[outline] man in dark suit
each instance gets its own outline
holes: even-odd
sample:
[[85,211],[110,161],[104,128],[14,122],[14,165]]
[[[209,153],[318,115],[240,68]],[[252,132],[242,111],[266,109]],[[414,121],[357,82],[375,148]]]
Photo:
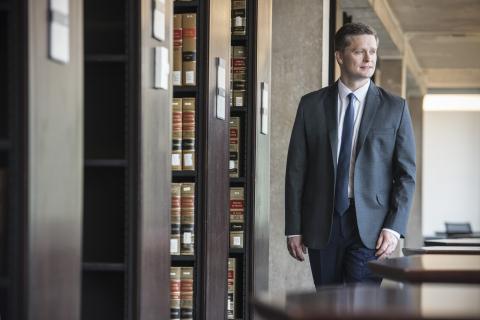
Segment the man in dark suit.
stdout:
[[341,70],[341,77],[335,84],[303,96],[299,105],[290,141],[287,164],[285,196],[286,200],[285,229],[288,250],[295,259],[303,262],[307,247],[315,286],[357,282],[372,282],[378,284],[382,281],[367,268],[367,261],[388,257],[396,248],[399,238],[405,234],[409,211],[411,207],[415,186],[415,147],[411,121],[407,103],[402,98],[395,96],[376,86],[370,79],[374,73],[377,59],[378,36],[372,28],[360,23],[351,23],[343,26],[335,35],[335,56]]

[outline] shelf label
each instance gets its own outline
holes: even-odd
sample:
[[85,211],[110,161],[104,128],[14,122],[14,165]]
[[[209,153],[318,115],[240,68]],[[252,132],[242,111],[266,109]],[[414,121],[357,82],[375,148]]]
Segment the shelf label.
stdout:
[[216,57],[217,76],[216,87],[216,117],[219,119],[226,120],[226,108],[225,104],[226,98],[226,64],[225,59],[219,58],[221,57]]
[[68,0],[50,0],[49,21],[49,57],[53,60],[65,64],[69,63],[69,4]]
[[262,82],[261,85],[261,108],[260,112],[261,116],[261,133],[265,135],[269,134],[268,133],[268,128],[269,106],[269,92],[268,85],[266,82]]
[[153,15],[153,37],[157,39],[157,40],[164,41],[165,39],[165,1],[163,0],[155,0],[155,5]]
[[155,68],[154,66],[155,73],[154,80],[155,78],[154,84],[154,88],[158,88],[168,90],[169,76],[170,67],[169,62],[168,55],[169,53],[167,48],[163,47],[155,47]]

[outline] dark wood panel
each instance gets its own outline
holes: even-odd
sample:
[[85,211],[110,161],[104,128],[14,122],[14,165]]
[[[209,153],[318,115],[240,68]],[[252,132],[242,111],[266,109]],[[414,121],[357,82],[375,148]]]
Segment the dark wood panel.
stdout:
[[169,64],[173,66],[172,25],[168,22],[172,21],[173,0],[165,0],[166,26],[165,33],[166,41],[158,41],[152,37],[152,8],[153,2],[149,0],[141,0],[140,5],[140,21],[137,35],[141,40],[139,44],[141,56],[141,74],[139,79],[141,96],[138,102],[141,106],[140,128],[140,201],[138,223],[138,243],[137,247],[138,255],[138,295],[137,299],[138,307],[136,319],[146,320],[169,319],[170,315],[170,211],[171,189],[171,102],[173,89],[170,82],[168,90],[154,89],[153,81],[154,73],[154,48],[158,46],[166,47],[169,52]]
[[[203,236],[202,250],[200,253],[202,261],[200,269],[202,301],[203,310],[199,310],[198,318],[213,320],[226,318],[227,276],[227,264],[229,245],[229,218],[227,213],[229,209],[229,176],[228,172],[229,150],[229,109],[226,105],[226,121],[215,118],[216,68],[215,57],[221,57],[227,64],[226,72],[227,78],[230,73],[230,33],[231,5],[230,1],[214,0],[204,3],[210,7],[205,12],[205,20],[201,21],[201,28],[204,28],[204,40],[208,45],[208,55],[204,78],[200,80],[205,82],[205,105],[200,107],[207,111],[203,120],[203,138],[205,142],[203,171],[204,175],[203,196],[205,200],[203,209],[204,215],[201,228]],[[226,81],[226,92],[229,93],[230,82]],[[225,100],[229,102],[229,95]]]
[[47,57],[48,49],[47,0],[28,0],[28,32],[23,35],[28,35],[28,76],[28,105],[29,129],[28,159],[29,163],[28,212],[28,244],[27,310],[29,318],[56,320],[67,319],[77,320],[80,316],[80,298],[82,207],[83,133],[83,1],[70,1],[69,34],[70,61],[66,64],[54,62]]
[[479,246],[480,244],[480,238],[457,238],[453,239],[443,239],[425,240],[425,245],[428,246]]
[[[270,200],[270,122],[268,125],[268,134],[266,135],[261,133],[261,116],[260,112],[261,104],[261,83],[264,82],[269,86],[268,101],[271,101],[271,45],[272,23],[272,0],[258,0],[256,32],[257,39],[256,40],[257,47],[256,54],[256,81],[254,82],[255,104],[255,131],[257,144],[255,147],[256,152],[255,159],[255,213],[253,225],[253,249],[252,280],[251,294],[254,295],[260,292],[268,289],[269,247],[269,222]],[[271,117],[271,107],[269,104],[268,116],[269,122]]]
[[438,254],[461,255],[480,255],[480,246],[468,246],[464,247],[458,246],[427,246],[429,247],[413,248],[402,248],[403,254],[407,256],[411,255],[420,254]]

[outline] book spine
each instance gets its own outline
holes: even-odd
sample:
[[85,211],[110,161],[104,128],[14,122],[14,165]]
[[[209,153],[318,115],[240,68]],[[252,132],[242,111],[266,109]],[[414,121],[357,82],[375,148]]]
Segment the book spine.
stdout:
[[228,319],[235,319],[235,307],[236,299],[235,301],[236,275],[236,259],[234,258],[229,258],[228,261],[228,285],[227,316]]
[[244,248],[244,213],[245,209],[244,200],[244,187],[231,187],[230,190],[230,248]]
[[182,141],[183,163],[183,170],[195,170],[195,98],[183,98],[182,119]]
[[246,1],[244,0],[232,0],[231,19],[231,29],[232,35],[246,35]]
[[183,102],[181,98],[173,98],[172,107],[172,171],[182,171],[182,130],[183,132],[182,125],[183,119],[182,114]]
[[181,292],[180,297],[181,295],[180,308],[180,320],[193,320],[193,279],[194,281],[193,272],[193,267],[181,267],[181,281],[180,288]]
[[231,107],[240,107],[245,106],[246,88],[246,50],[245,46],[232,46],[232,69],[231,80],[232,78],[231,87],[232,94],[231,103]]
[[230,121],[229,136],[230,134],[229,141],[229,153],[230,157],[229,162],[229,173],[230,177],[239,177],[239,153],[240,149],[239,145],[240,139],[240,117],[231,117]]
[[181,224],[180,228],[181,236],[181,255],[194,255],[194,229],[195,207],[195,183],[183,183],[181,186]]
[[182,14],[174,14],[173,20],[175,25],[173,26],[174,30],[173,55],[173,76],[172,74],[173,81],[173,85],[182,85],[182,58],[183,36],[183,27],[182,29],[183,24],[182,20],[183,16]]
[[196,14],[192,13],[183,14],[183,45],[182,49],[183,71],[183,85],[192,86],[196,85],[196,19]]
[[171,200],[171,236],[170,251],[171,255],[180,255],[180,242],[181,220],[181,184],[177,183],[172,183]]
[[171,267],[170,270],[170,320],[180,320],[180,313],[181,291],[181,267]]

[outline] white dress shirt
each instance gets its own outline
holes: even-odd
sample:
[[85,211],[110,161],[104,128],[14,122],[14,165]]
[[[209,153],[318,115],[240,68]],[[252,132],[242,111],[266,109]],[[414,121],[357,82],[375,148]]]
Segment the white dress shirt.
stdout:
[[[349,101],[348,94],[353,93],[355,97],[353,102],[354,110],[354,124],[351,155],[349,172],[348,195],[349,199],[354,197],[354,182],[353,184],[355,165],[355,159],[357,140],[360,125],[365,105],[366,96],[370,85],[370,80],[365,84],[353,92],[339,79],[338,81],[337,116],[338,131],[337,158],[337,163],[340,152],[344,118]],[[381,229],[391,232],[398,239],[400,238],[400,234],[393,230],[386,228]],[[297,235],[290,235],[287,237],[295,236]]]

